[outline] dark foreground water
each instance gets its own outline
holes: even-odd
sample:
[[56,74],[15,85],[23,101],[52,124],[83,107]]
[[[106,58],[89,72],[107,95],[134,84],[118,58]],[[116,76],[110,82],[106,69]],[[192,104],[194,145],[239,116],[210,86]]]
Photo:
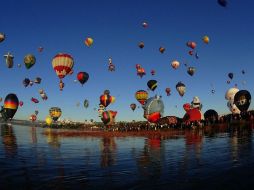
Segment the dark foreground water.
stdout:
[[[163,189],[254,189],[254,143],[252,127],[222,127],[211,130],[188,131],[184,131],[179,135],[174,135],[166,137],[155,137],[151,138],[143,137],[116,137],[112,138],[100,137],[62,137],[50,135],[50,130],[51,129],[47,129],[25,126],[11,126],[1,125],[0,148],[0,189],[40,189],[44,190],[53,189]],[[49,133],[47,136],[42,134],[46,129]]]

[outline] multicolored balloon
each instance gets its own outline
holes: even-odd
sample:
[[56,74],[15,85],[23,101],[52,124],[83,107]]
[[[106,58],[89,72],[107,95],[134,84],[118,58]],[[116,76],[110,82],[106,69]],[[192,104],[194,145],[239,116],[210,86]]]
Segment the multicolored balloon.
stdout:
[[16,94],[11,93],[9,94],[5,97],[4,104],[4,106],[2,108],[0,112],[4,121],[6,121],[10,119],[11,120],[14,116],[17,110],[19,105],[19,101],[17,96],[16,95]]
[[36,59],[34,55],[30,54],[26,55],[24,58],[24,62],[27,69],[29,69],[36,63]]
[[62,89],[63,91],[64,83],[62,81],[63,78],[71,72],[74,65],[74,61],[71,55],[64,53],[59,53],[53,58],[52,63],[53,68],[55,71],[60,80],[59,86],[61,91]]
[[159,49],[160,53],[164,53],[165,49],[164,47],[160,47]]
[[87,82],[89,78],[89,74],[86,72],[79,72],[77,75],[77,79],[82,85],[83,87],[83,84]]
[[164,104],[161,98],[162,97],[155,95],[157,96],[152,97],[148,99],[147,100],[143,106],[144,112],[144,118],[145,118],[150,122],[155,123],[163,116],[164,112]]
[[115,118],[117,114],[117,111],[107,110],[109,111],[104,111],[102,114],[101,120],[103,121],[104,125],[113,125],[115,122]]
[[87,37],[84,43],[85,43],[86,46],[90,47],[92,45],[94,40],[90,37]]
[[195,72],[196,69],[193,67],[188,67],[187,72],[190,76],[193,76]]
[[54,120],[52,121],[56,121],[60,118],[58,117],[61,117],[62,113],[61,108],[57,107],[52,107],[49,109],[49,113],[50,117]]
[[241,112],[246,112],[248,109],[251,102],[251,95],[249,91],[245,90],[241,90],[237,92],[234,97],[234,103]]
[[177,69],[180,65],[179,61],[175,60],[171,62],[171,65],[173,69]]
[[139,90],[135,93],[135,97],[140,104],[144,105],[146,101],[148,98],[148,92],[144,90]]

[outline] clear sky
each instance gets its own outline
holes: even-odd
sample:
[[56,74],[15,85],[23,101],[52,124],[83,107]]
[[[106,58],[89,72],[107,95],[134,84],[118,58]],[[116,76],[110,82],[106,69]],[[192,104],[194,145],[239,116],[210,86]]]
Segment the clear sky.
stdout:
[[[0,52],[2,56],[0,64],[0,97],[4,98],[9,93],[16,93],[19,99],[23,101],[24,105],[18,109],[15,118],[24,119],[28,118],[35,110],[39,110],[38,119],[44,119],[48,114],[49,107],[56,106],[62,108],[62,117],[80,121],[92,119],[100,121],[97,111],[99,102],[99,97],[105,89],[109,89],[112,96],[116,96],[116,101],[107,108],[118,112],[116,120],[144,120],[142,107],[133,112],[129,107],[131,103],[139,104],[134,96],[136,91],[142,89],[147,90],[147,81],[155,78],[158,82],[158,88],[153,92],[149,92],[150,96],[157,94],[162,96],[165,107],[164,115],[175,115],[181,118],[184,114],[183,103],[191,102],[194,96],[198,96],[203,103],[203,113],[208,109],[214,109],[220,114],[229,113],[224,96],[227,89],[237,84],[239,89],[247,89],[253,95],[254,68],[253,64],[254,48],[254,14],[253,10],[254,0],[228,0],[228,7],[221,7],[216,0],[168,0],[109,0],[105,1],[91,0],[9,0],[1,2],[0,21],[0,32],[5,33],[6,37],[5,41],[0,44]],[[52,66],[52,59],[59,51],[71,54],[74,59],[74,73],[64,78],[65,87],[61,93],[58,86],[59,80]],[[23,61],[24,56],[30,53],[34,54],[37,60],[35,65],[28,71],[25,67]],[[89,72],[90,77],[83,87],[79,83],[75,83],[76,75],[80,71]],[[195,41],[197,45],[196,49],[199,55],[199,60],[188,54],[189,49],[186,45],[186,41]],[[13,69],[7,69],[3,55],[9,51],[15,56]],[[42,78],[41,84],[35,84],[26,88],[22,84],[23,78],[33,79],[38,76]],[[186,92],[184,96],[180,97],[175,87],[180,80],[186,85]],[[142,79],[136,75],[135,64],[141,64],[145,69],[147,73]],[[111,56],[116,68],[115,72],[108,72],[108,60]],[[196,68],[196,72],[192,77],[187,74],[187,68],[184,63]],[[48,97],[48,101],[43,101],[38,93],[38,89],[44,89]],[[84,45],[85,37],[92,37],[94,41],[93,45],[89,48]],[[182,64],[176,71],[171,67],[170,62],[176,59]],[[234,72],[234,77],[231,84],[227,84],[228,72]],[[202,37],[207,34],[211,39],[208,45],[202,42]],[[90,106],[86,109],[82,106],[85,98],[89,100]],[[171,87],[172,96],[166,96],[165,87]],[[142,50],[137,46],[141,40],[146,44]],[[166,47],[165,53],[161,54],[158,50],[160,46]],[[31,97],[37,98],[40,102],[36,104],[30,101]],[[147,28],[142,27],[143,20],[149,24]],[[38,46],[44,47],[43,53],[38,52]],[[156,73],[153,77],[150,73],[151,69],[155,69]],[[212,84],[215,89],[215,94],[211,94]],[[242,68],[247,72],[244,76],[241,72]],[[23,64],[19,69],[17,64]],[[253,109],[252,102],[249,109]],[[246,81],[245,86],[241,81]],[[80,101],[80,106],[75,105]]]

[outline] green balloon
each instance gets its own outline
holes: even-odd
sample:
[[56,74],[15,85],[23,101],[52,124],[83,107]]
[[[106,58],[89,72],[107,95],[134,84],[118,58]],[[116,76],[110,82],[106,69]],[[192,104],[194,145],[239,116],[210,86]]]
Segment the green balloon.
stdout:
[[27,69],[29,69],[35,64],[36,60],[35,56],[31,54],[29,54],[24,57],[24,62]]

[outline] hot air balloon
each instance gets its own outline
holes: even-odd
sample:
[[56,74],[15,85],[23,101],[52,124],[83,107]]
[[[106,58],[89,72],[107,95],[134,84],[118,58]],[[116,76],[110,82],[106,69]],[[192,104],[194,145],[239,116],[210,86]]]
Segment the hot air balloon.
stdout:
[[141,77],[142,79],[143,75],[147,74],[146,73],[144,68],[140,68],[138,69],[137,70],[137,75]]
[[195,108],[188,110],[184,116],[183,119],[183,121],[188,122],[200,121],[202,118],[202,114],[199,109]]
[[32,122],[36,121],[37,117],[35,114],[32,114],[29,118],[29,120],[33,121]]
[[86,46],[90,47],[93,43],[93,39],[91,37],[87,37],[89,38],[86,38],[85,42],[84,42]]
[[5,61],[6,59],[6,64],[8,68],[12,68],[13,66],[13,62],[14,56],[8,52],[5,56],[4,54]]
[[39,103],[39,100],[35,98],[33,98],[32,96],[31,101],[35,103]]
[[26,55],[24,58],[24,62],[27,69],[29,69],[36,63],[36,59],[34,55],[30,54]]
[[143,22],[142,25],[145,29],[146,28],[148,27],[148,23],[147,22]]
[[100,104],[101,104],[106,107],[111,103],[114,101],[115,97],[105,94],[104,94],[100,96]]
[[137,70],[141,68],[141,65],[140,64],[136,64],[136,68]]
[[186,87],[182,82],[178,82],[176,86],[176,88],[178,92],[181,97],[185,94],[186,88]]
[[188,54],[192,56],[194,52],[195,51],[191,50],[187,53],[190,53]]
[[245,90],[241,90],[237,92],[234,97],[234,103],[241,112],[246,112],[248,109],[251,102],[251,95],[249,91]]
[[136,109],[136,105],[137,104],[133,103],[131,105],[130,103],[130,108],[134,111]]
[[190,76],[193,76],[195,72],[195,68],[193,67],[188,67],[187,72]]
[[147,82],[147,86],[148,86],[150,90],[154,91],[157,87],[157,81],[155,80],[150,80]]
[[164,104],[161,98],[162,97],[155,95],[157,96],[152,97],[148,99],[147,100],[143,106],[144,112],[144,118],[145,118],[150,122],[155,123],[159,120],[158,119],[162,117],[164,113]]
[[193,49],[195,49],[196,45],[196,44],[197,43],[193,42],[190,41],[186,43],[187,46]]
[[168,97],[169,96],[171,95],[171,90],[168,86],[165,90],[165,91]]
[[38,110],[35,110],[35,115],[37,116],[39,112]]
[[199,59],[199,56],[197,52],[195,54],[195,58],[198,59]]
[[234,75],[233,73],[228,73],[228,77],[232,80]]
[[171,65],[173,69],[177,69],[180,65],[180,63],[176,60],[175,60],[171,62]]
[[26,88],[30,83],[30,79],[26,78],[23,80],[23,84]]
[[40,84],[42,79],[40,77],[36,77],[34,81],[34,83],[39,84]]
[[234,99],[235,94],[240,90],[236,87],[234,87],[229,89],[228,89],[226,93],[225,94],[225,98],[226,100],[233,101]]
[[74,63],[74,61],[71,55],[63,53],[59,53],[53,58],[52,63],[53,68],[55,71],[60,80],[59,86],[60,88],[60,90],[62,90],[64,86],[64,82],[63,84],[62,79],[72,70]]
[[208,44],[210,40],[208,36],[207,35],[202,38],[202,39],[205,44]]
[[193,99],[192,103],[191,101],[191,108],[196,108],[200,110],[202,109],[202,105],[200,100],[198,96],[195,96]]
[[82,85],[83,87],[83,84],[87,82],[89,78],[89,74],[86,72],[79,72],[77,75],[77,79]]
[[52,120],[50,116],[47,116],[45,119],[46,124],[49,126],[52,124]]
[[135,93],[135,97],[140,104],[144,105],[146,101],[148,98],[148,92],[144,90],[139,90]]
[[42,53],[40,52],[42,52],[44,48],[40,46],[39,48],[38,46],[38,52]]
[[5,39],[5,34],[4,33],[0,33],[0,43],[4,41]]
[[155,75],[155,70],[153,68],[151,71],[151,75]]
[[241,74],[245,74],[245,70],[240,71],[243,73]]
[[99,108],[98,111],[99,117],[102,117],[102,114],[105,110],[105,106],[101,104],[99,104]]
[[89,107],[89,102],[86,98],[84,101],[84,107],[87,108]]
[[217,0],[218,4],[222,6],[222,7],[226,7],[227,5],[227,0]]
[[22,107],[24,103],[22,102],[24,101],[20,101],[19,104],[20,107]]
[[57,122],[55,121],[57,121],[59,117],[61,117],[62,112],[60,108],[58,107],[51,107],[49,110],[50,117],[54,120],[53,121]]
[[2,108],[0,112],[4,121],[6,121],[10,119],[11,120],[14,116],[17,110],[19,105],[19,101],[16,95],[16,94],[11,93],[9,94],[5,97],[4,104],[4,106]]
[[109,111],[104,111],[102,114],[101,120],[103,121],[104,125],[113,125],[115,121],[115,116],[116,118],[117,113],[116,111],[108,110]]
[[144,42],[140,42],[138,45],[140,49],[144,48]]
[[186,102],[183,106],[183,108],[187,113],[191,108],[191,104],[187,103]]
[[110,71],[115,71],[115,66],[112,62],[112,58],[109,58],[109,62],[108,69]]
[[218,121],[219,116],[218,115],[218,114],[215,110],[211,109],[207,110],[204,114],[204,119],[209,121],[213,123],[216,121]]
[[165,49],[164,47],[160,47],[159,49],[160,53],[164,53]]

